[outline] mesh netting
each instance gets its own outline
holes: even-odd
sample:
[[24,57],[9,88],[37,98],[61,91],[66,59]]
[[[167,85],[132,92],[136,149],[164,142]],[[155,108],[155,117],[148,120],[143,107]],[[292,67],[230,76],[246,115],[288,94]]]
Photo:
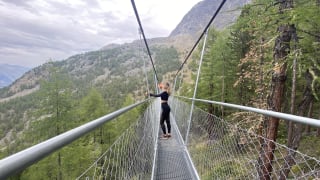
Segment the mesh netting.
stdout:
[[[186,155],[189,153],[201,179],[261,179],[264,166],[261,160],[265,153],[261,147],[268,144],[269,140],[250,131],[235,126],[213,115],[207,113],[198,108],[193,109],[191,124],[189,133],[187,133],[191,105],[175,99],[170,102],[173,116],[172,121],[173,125],[179,128],[173,128],[173,138],[165,141],[158,141],[158,139],[160,103],[156,101],[150,105],[144,114],[135,125],[126,130],[108,150],[81,175],[78,179],[149,179],[163,177],[168,177],[168,179],[189,179],[192,177],[186,172],[190,171],[190,166],[186,161]],[[275,148],[273,153],[274,157],[272,161],[272,172],[269,179],[280,179],[281,175],[287,168],[287,156],[289,152],[294,163],[291,168],[288,168],[289,173],[287,179],[316,179],[320,178],[320,161],[317,159],[293,150],[274,141]],[[187,147],[188,153],[184,151],[184,142],[187,134],[188,143]],[[158,144],[157,160],[154,162],[155,154],[155,149]],[[181,137],[181,143],[174,137]]]
[[[261,147],[267,144],[269,140],[254,133],[244,129],[239,128],[215,116],[196,108],[193,111],[187,146],[195,166],[201,179],[258,179],[263,176],[261,174],[264,165],[259,159],[265,154]],[[288,179],[315,179],[320,178],[320,162],[319,160],[288,148],[286,146],[273,142],[275,145],[275,149],[273,153],[274,157],[272,164],[273,169],[269,179],[279,179],[281,174],[287,166],[287,162],[285,159],[289,151],[292,156],[294,164],[289,170]],[[175,99],[171,103],[175,113],[175,118],[179,128],[184,138],[186,134],[191,105]]]
[[159,127],[158,118],[159,120],[159,114],[160,104],[158,101],[154,101],[136,123],[125,131],[105,153],[101,156],[81,175],[76,179],[84,179],[88,180],[93,179],[151,179],[152,174],[155,151],[154,150],[157,140],[157,135]]

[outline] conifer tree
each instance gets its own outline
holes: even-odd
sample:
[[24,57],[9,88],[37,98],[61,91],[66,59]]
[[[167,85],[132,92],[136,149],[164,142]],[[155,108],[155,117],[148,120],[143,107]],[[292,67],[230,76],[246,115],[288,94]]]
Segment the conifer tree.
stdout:
[[[50,124],[54,124],[53,131],[49,130],[44,131],[53,133],[48,136],[54,136],[58,135],[62,133],[66,130],[66,125],[65,121],[68,121],[69,114],[71,109],[71,83],[68,78],[68,77],[64,75],[58,67],[54,67],[52,63],[52,66],[49,66],[49,75],[48,79],[42,82],[40,91],[42,95],[43,101],[43,109],[48,115],[50,120]],[[59,180],[63,179],[62,168],[61,170],[62,164],[61,154],[59,151],[57,154],[57,169],[56,173],[52,173],[52,178],[59,179]]]
[[[290,52],[290,43],[292,36],[295,32],[295,25],[290,23],[290,25],[286,22],[282,22],[284,23],[279,25],[277,30],[279,34],[275,40],[273,57],[274,61],[273,71],[272,74],[271,91],[267,101],[268,101],[268,109],[278,112],[281,112],[281,104],[283,100],[285,82],[287,78],[287,73],[286,75],[287,67],[287,57]],[[266,138],[269,139],[263,146],[261,151],[263,151],[260,161],[260,169],[259,173],[260,179],[268,180],[271,179],[272,163],[274,156],[275,145],[274,141],[276,141],[279,123],[279,118],[273,117],[268,117],[267,120]],[[292,0],[278,0],[277,2],[279,5],[279,14],[281,15],[285,13],[289,9],[293,8],[293,4]]]

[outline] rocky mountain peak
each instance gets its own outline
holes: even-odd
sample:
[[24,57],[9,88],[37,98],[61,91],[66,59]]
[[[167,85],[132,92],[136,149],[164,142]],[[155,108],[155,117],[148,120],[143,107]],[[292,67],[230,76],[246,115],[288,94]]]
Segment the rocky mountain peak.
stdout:
[[[194,6],[183,18],[176,28],[171,32],[170,37],[176,36],[184,34],[195,35],[205,27],[210,20],[213,15],[218,8],[222,0],[203,0]],[[218,29],[222,29],[228,26],[234,22],[240,14],[241,10],[241,7],[250,2],[252,0],[234,0],[230,1],[227,1],[216,18],[213,23],[214,27]]]

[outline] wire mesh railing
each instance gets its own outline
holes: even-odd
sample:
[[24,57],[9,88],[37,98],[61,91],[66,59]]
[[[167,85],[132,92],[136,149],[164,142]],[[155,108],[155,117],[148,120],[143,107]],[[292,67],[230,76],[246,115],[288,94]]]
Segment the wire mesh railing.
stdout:
[[146,100],[139,102],[117,110],[113,112],[99,118],[91,121],[85,124],[73,129],[52,138],[31,147],[12,155],[0,160],[0,179],[5,179],[21,171],[42,159],[49,156],[52,153],[62,148],[63,147],[68,145],[88,133],[91,132],[97,128],[100,127],[105,123],[112,120],[130,110],[149,101],[147,98]]
[[158,121],[160,113],[160,102],[157,100],[151,103],[144,113],[135,124],[129,127],[115,142],[107,151],[103,154],[83,173],[76,179],[84,179],[88,180],[93,179],[152,179],[154,168],[154,161],[156,154],[155,148],[157,144],[159,125]]
[[[198,108],[194,108],[191,121],[187,147],[193,162],[201,179],[258,179],[265,176],[262,174],[263,164],[260,159],[265,153],[262,148],[269,140],[250,131],[243,129],[231,124],[220,118],[206,112]],[[274,157],[272,161],[272,173],[268,175],[270,179],[279,179],[284,170],[289,166],[286,157],[288,152],[295,155],[293,156],[294,165],[289,170],[288,179],[315,179],[320,178],[320,161],[317,159],[293,150],[276,142],[272,142],[275,144]],[[182,134],[186,134],[187,128],[187,124],[191,107],[191,104],[186,103],[175,98],[172,99],[171,104],[177,124]]]

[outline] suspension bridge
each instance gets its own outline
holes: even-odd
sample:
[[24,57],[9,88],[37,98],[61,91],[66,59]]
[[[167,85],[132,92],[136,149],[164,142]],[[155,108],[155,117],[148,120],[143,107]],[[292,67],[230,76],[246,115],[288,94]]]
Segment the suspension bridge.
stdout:
[[[187,56],[177,73],[178,74],[200,40],[204,36],[204,41],[193,97],[170,96],[169,103],[171,109],[172,137],[168,139],[161,139],[159,123],[161,110],[160,99],[150,98],[123,108],[45,141],[22,151],[0,160],[0,179],[5,179],[28,167],[47,156],[106,123],[125,113],[142,105],[148,105],[144,112],[135,123],[125,130],[117,140],[81,174],[73,178],[86,180],[97,179],[169,179],[176,180],[199,179],[278,179],[283,176],[285,171],[290,171],[285,177],[289,179],[320,179],[320,160],[268,139],[247,129],[242,128],[230,123],[221,117],[206,112],[195,106],[195,102],[215,105],[255,114],[257,119],[263,116],[270,116],[297,123],[301,123],[320,128],[320,120],[271,111],[221,102],[212,101],[196,98],[197,86],[200,74],[201,63],[204,51],[208,28],[215,17],[219,12],[225,1],[223,1],[215,13],[195,45]],[[276,147],[272,150],[273,158],[268,160],[263,147],[271,143]],[[153,62],[136,8],[132,0],[133,5],[152,64]],[[289,165],[286,158],[287,154],[294,154],[293,159],[294,163]],[[272,170],[265,174],[266,162],[272,164]],[[155,80],[158,79],[154,65]],[[174,86],[176,85],[176,77]]]
[[[96,128],[122,114],[142,104],[149,103],[148,107],[136,123],[130,127],[116,140],[112,146],[75,179],[261,179],[261,163],[258,158],[264,153],[260,147],[266,144],[269,140],[248,130],[240,128],[214,115],[208,113],[196,107],[192,107],[191,101],[216,104],[220,106],[219,102],[182,97],[172,97],[169,103],[172,109],[171,118],[173,128],[171,139],[159,139],[160,100],[148,99],[121,109],[34,146],[4,159],[0,160],[0,179],[4,179],[18,171],[27,167]],[[286,154],[291,151],[296,154],[294,158],[295,165],[290,169],[288,179],[316,179],[320,177],[320,160],[301,153],[275,142],[274,158],[272,165],[273,169],[269,179],[277,179],[282,172]],[[264,115],[268,115],[320,127],[318,120],[242,106],[224,103],[224,106],[245,110]]]

